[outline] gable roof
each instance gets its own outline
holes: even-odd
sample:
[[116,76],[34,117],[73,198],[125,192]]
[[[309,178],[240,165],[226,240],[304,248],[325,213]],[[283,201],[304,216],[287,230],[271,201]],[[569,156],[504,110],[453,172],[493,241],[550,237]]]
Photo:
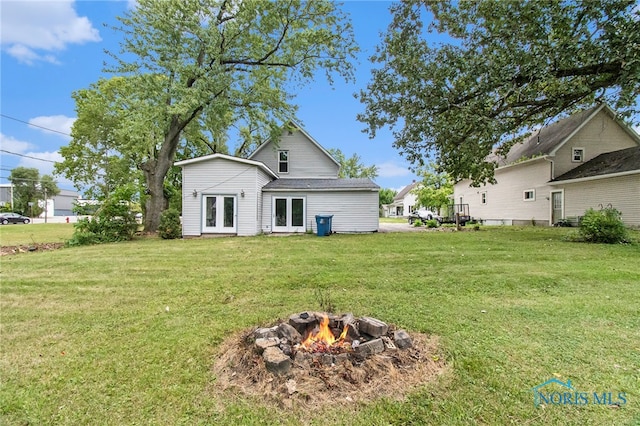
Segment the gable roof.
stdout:
[[[323,147],[311,136],[306,132],[300,124],[293,120],[290,120],[290,124],[299,131],[312,143],[322,152],[333,162],[340,167],[340,163]],[[267,140],[255,149],[248,157],[250,159],[272,142],[271,140]]]
[[601,154],[587,162],[575,168],[552,180],[551,182],[565,181],[577,179],[593,178],[607,175],[640,172],[640,146],[638,146]]
[[348,190],[379,190],[379,186],[367,178],[347,178],[325,179],[301,178],[285,178],[272,181],[263,187],[264,190],[303,190],[307,191]]
[[258,167],[262,169],[265,173],[274,178],[278,177],[273,171],[262,162],[231,156],[224,154],[217,153],[209,155],[180,161],[174,163],[175,166],[183,167],[187,165],[196,163],[200,162],[204,162],[216,159],[226,160],[240,163]]
[[417,186],[418,186],[419,182],[414,182],[406,186],[395,196],[393,200],[396,201],[403,200],[406,195]]
[[510,165],[522,159],[530,159],[547,155],[553,156],[563,145],[601,111],[608,113],[633,139],[640,143],[640,137],[626,125],[618,120],[614,111],[607,104],[600,104],[591,108],[574,114],[551,124],[540,129],[524,140],[513,145],[506,157],[495,154],[490,155],[486,160],[495,162],[500,166]]

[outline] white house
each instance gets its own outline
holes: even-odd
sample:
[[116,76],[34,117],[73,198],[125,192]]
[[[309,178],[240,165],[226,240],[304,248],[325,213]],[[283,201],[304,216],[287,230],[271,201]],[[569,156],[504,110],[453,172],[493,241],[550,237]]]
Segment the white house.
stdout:
[[400,190],[394,198],[392,203],[383,205],[384,217],[400,217],[407,216],[414,210],[417,203],[417,197],[413,191],[420,184],[414,181]]
[[214,154],[174,163],[182,168],[183,226],[183,237],[200,236],[208,234],[255,235],[261,233],[292,233],[317,232],[317,216],[331,215],[331,231],[341,233],[374,232],[378,230],[378,217],[379,187],[369,179],[338,179],[339,164],[326,150],[299,126],[295,124],[295,130],[284,130],[280,141],[276,144],[271,141],[264,143],[246,159],[220,154]]
[[546,225],[557,224],[561,219],[577,218],[590,208],[613,207],[622,212],[622,219],[628,226],[640,227],[640,136],[618,119],[614,111],[604,103],[561,120],[541,129],[525,140],[513,146],[505,157],[494,156],[487,160],[496,162],[495,178],[498,183],[477,188],[471,187],[469,180],[460,181],[454,187],[454,199],[456,203],[468,204],[471,216],[488,224],[537,224]]

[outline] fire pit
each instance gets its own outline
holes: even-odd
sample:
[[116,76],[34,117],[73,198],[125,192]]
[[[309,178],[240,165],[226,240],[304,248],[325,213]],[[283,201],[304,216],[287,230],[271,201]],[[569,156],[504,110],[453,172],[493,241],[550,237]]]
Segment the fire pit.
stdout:
[[217,389],[221,391],[239,391],[249,396],[270,397],[290,408],[296,402],[305,404],[344,403],[364,401],[383,396],[400,398],[416,387],[435,378],[446,367],[440,354],[436,337],[417,333],[411,333],[375,318],[365,316],[357,318],[351,313],[339,315],[316,312],[300,312],[266,327],[260,327],[248,330],[222,345],[214,367]]

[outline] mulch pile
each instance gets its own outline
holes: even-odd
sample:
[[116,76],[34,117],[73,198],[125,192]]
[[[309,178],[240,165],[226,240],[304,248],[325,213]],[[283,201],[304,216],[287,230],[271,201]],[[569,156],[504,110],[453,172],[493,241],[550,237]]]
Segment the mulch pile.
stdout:
[[304,410],[328,405],[332,407],[357,403],[366,403],[379,398],[389,398],[401,401],[407,394],[425,384],[433,381],[446,370],[447,366],[439,348],[438,337],[415,333],[410,333],[414,347],[390,353],[386,352],[370,356],[359,363],[346,362],[328,366],[315,362],[304,365],[294,363],[289,375],[275,375],[266,370],[262,356],[256,353],[253,346],[247,343],[254,329],[232,336],[220,345],[216,353],[213,368],[217,381],[213,384],[213,392],[230,396],[244,395],[260,403],[287,409],[295,408]]
[[11,255],[23,253],[52,250],[59,249],[64,247],[65,243],[37,243],[28,245],[8,246],[4,246],[0,247],[0,256]]

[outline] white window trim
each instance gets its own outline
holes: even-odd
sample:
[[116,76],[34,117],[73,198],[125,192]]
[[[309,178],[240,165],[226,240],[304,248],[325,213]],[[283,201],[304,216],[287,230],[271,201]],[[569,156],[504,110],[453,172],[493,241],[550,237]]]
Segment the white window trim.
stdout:
[[[278,164],[277,168],[278,170],[278,174],[288,174],[290,170],[290,152],[287,150],[278,150],[278,154],[277,158]],[[285,172],[281,172],[280,169],[280,163],[284,163],[280,158],[280,154],[284,152],[287,156],[286,165],[287,163],[287,171]]]
[[[534,201],[536,200],[536,196],[535,189],[528,189],[523,191],[523,201],[528,202]],[[526,195],[528,193],[532,193],[532,197],[531,198],[527,198]]]
[[[576,163],[583,163],[585,158],[585,149],[582,147],[573,147],[571,151],[571,162]],[[576,150],[580,150],[582,153],[581,158],[580,160],[576,160],[574,154]]]

